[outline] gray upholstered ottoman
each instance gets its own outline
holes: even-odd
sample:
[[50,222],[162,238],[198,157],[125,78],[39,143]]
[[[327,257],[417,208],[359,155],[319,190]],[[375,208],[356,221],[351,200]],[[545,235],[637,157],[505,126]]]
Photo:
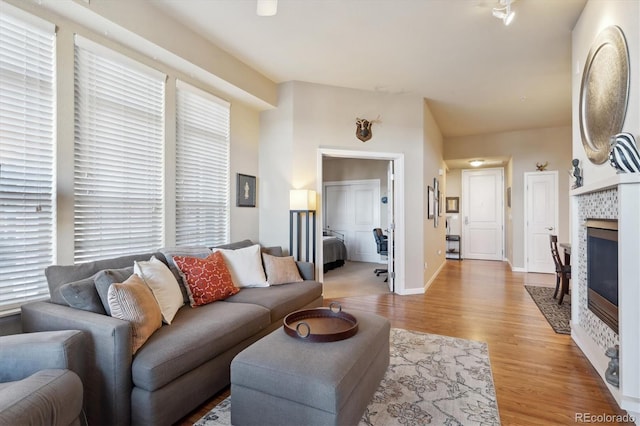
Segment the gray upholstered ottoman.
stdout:
[[234,426],[261,425],[357,425],[385,373],[389,363],[389,321],[383,317],[366,313],[351,313],[358,319],[359,325],[357,334],[345,340],[325,343],[314,343],[291,337],[281,328],[264,337],[237,355],[231,363],[231,421]]

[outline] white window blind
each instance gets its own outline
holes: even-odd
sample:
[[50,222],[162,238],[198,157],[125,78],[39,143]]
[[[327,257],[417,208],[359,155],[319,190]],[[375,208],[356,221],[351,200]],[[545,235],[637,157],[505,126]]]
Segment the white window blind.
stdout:
[[176,142],[176,245],[217,245],[229,242],[229,227],[230,205],[229,182],[230,108],[228,103],[178,80],[177,85]]
[[164,135],[164,75],[132,60],[80,37],[76,36],[75,60],[75,131],[74,166],[74,257],[75,263],[155,250],[163,245],[163,157]]
[[22,303],[48,297],[48,289],[43,269],[54,262],[54,188],[53,165],[54,143],[54,51],[55,41],[54,26],[4,4],[0,13],[0,315],[14,313]]

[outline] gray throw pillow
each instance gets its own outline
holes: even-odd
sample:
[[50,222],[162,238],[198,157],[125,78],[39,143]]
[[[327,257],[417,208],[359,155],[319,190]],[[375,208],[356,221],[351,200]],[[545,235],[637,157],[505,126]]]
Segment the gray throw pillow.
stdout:
[[272,246],[270,247],[262,247],[261,252],[272,256],[281,257],[283,256],[283,252],[282,247],[278,246]]
[[108,300],[108,290],[112,283],[122,283],[128,279],[133,273],[133,265],[130,267],[119,269],[110,269],[101,271],[97,273],[94,279],[94,284],[104,309],[107,314],[111,316],[111,312]]
[[67,303],[71,307],[100,314],[105,315],[106,313],[95,286],[93,277],[88,278],[62,285],[59,290],[63,298]]
[[159,250],[165,258],[167,264],[170,270],[178,282],[183,296],[183,302],[189,305],[190,301],[187,290],[187,283],[185,278],[173,260],[173,256],[181,256],[190,257],[205,258],[212,253],[210,249],[204,246],[185,246],[181,247],[164,247]]

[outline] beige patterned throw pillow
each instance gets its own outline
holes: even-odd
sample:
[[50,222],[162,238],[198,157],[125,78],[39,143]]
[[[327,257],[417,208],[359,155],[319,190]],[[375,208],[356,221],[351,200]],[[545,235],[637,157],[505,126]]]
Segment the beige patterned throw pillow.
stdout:
[[303,281],[300,274],[294,259],[292,256],[284,257],[273,256],[265,253],[262,253],[263,262],[267,277],[267,282],[271,285],[276,285]]
[[122,283],[115,283],[110,286],[108,290],[108,300],[112,317],[131,322],[133,335],[132,342],[132,351],[134,355],[154,332],[162,326],[162,315],[158,304],[151,290],[139,276],[135,274]]

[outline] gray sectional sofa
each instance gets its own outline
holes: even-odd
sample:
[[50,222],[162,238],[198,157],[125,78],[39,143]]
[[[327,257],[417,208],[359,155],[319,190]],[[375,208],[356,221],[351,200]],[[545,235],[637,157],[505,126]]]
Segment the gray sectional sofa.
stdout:
[[[147,260],[153,255],[167,263],[162,253],[157,252],[86,263],[73,266],[51,266],[46,271],[52,300],[22,305],[22,324],[25,332],[71,329],[85,331],[87,342],[85,352],[87,373],[85,377],[85,408],[89,424],[112,425],[141,424],[158,425],[174,423],[230,383],[230,364],[235,355],[262,337],[281,326],[284,316],[296,310],[322,306],[322,284],[313,280],[314,273],[313,264],[298,261],[298,268],[304,281],[295,283],[259,288],[245,288],[230,298],[192,309],[187,302],[178,312],[170,325],[164,325],[152,335],[136,353],[132,356],[132,336],[130,324],[97,311],[99,295],[85,290],[94,288],[94,279],[102,270],[126,270],[136,261]],[[250,240],[220,247],[235,249],[253,245]],[[70,286],[77,296],[72,308],[68,303]],[[61,286],[66,285],[66,300],[61,293]],[[282,251],[271,248],[271,255]]]

